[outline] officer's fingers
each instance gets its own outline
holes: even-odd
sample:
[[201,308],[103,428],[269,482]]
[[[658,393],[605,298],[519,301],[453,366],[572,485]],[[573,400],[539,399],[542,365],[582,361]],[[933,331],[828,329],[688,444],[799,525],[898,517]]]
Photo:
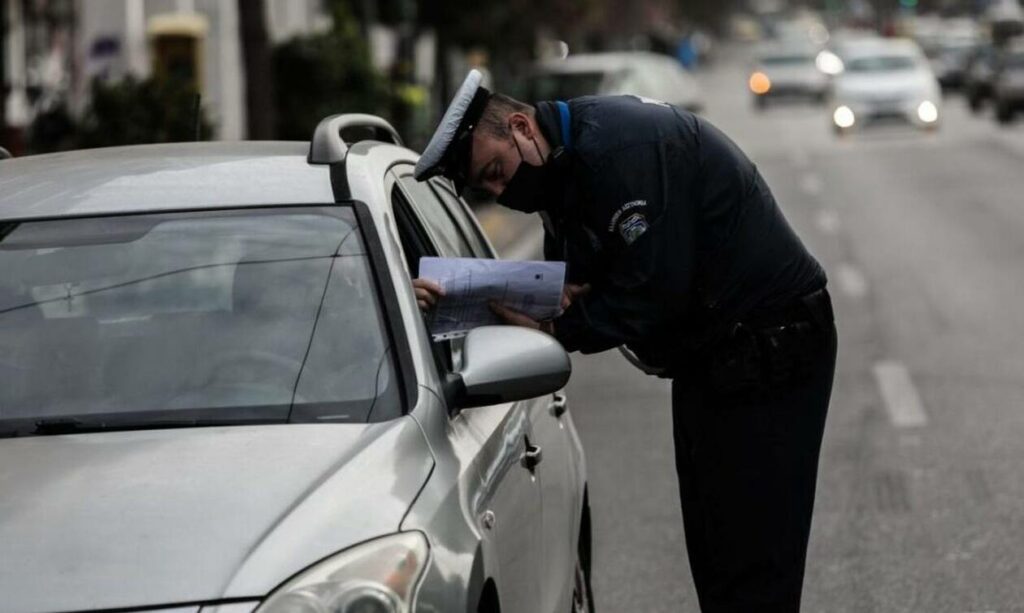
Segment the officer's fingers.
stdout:
[[427,305],[427,308],[434,306],[437,301],[437,295],[427,289],[417,287],[415,290],[415,295],[418,302]]
[[569,284],[566,286],[566,290],[569,294],[571,298],[575,298],[579,296],[585,295],[591,291],[591,286],[588,282],[587,284],[577,285],[579,284]]
[[423,290],[439,296],[444,296],[444,290],[442,286],[436,282],[428,279],[418,278],[412,281],[413,286],[418,290]]
[[421,311],[427,311],[430,309],[430,305],[428,305],[425,301],[421,300],[417,300],[417,303]]

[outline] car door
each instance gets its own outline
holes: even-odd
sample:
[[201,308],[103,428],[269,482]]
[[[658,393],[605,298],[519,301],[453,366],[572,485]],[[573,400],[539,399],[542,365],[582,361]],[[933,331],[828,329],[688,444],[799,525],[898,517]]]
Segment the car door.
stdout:
[[[543,556],[541,584],[542,611],[563,611],[568,608],[575,562],[576,540],[575,517],[577,513],[579,490],[574,477],[571,436],[568,427],[568,409],[566,395],[559,393],[535,400],[531,409],[531,423],[535,445],[541,448],[542,460],[538,466],[542,507]],[[470,242],[478,257],[494,257],[493,251],[483,238],[479,228],[464,202],[455,193],[450,183],[442,179],[431,180],[431,185],[458,224],[471,238]]]
[[[451,419],[449,426],[453,431],[453,438],[476,440],[480,483],[479,491],[466,493],[478,515],[483,539],[492,539],[498,573],[497,582],[503,610],[515,613],[535,613],[543,610],[541,589],[543,548],[541,482],[536,470],[527,468],[523,462],[527,448],[533,445],[532,419],[537,411],[535,400],[494,405],[463,410]],[[396,221],[410,266],[410,274],[417,274],[417,257],[427,255],[447,257],[476,257],[480,255],[430,185],[414,181],[411,166],[394,169],[395,184],[391,192]],[[457,339],[433,345],[439,370],[450,372],[459,368],[463,341]]]

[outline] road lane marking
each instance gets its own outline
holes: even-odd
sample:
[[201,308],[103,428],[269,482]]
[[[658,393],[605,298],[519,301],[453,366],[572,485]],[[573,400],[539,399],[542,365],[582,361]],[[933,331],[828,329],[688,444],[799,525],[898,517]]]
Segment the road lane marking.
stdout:
[[834,211],[827,209],[823,209],[818,212],[815,219],[818,229],[826,234],[833,235],[838,234],[840,226],[840,222],[838,214]]
[[813,196],[817,196],[821,194],[823,187],[821,179],[816,174],[808,173],[801,178],[800,187],[807,195]]
[[895,426],[901,428],[922,427],[928,423],[928,418],[916,388],[912,381],[907,367],[901,362],[894,360],[881,360],[874,365],[874,375],[891,422]]
[[847,295],[854,298],[862,298],[867,294],[868,288],[867,280],[859,270],[849,264],[841,263],[835,268],[837,282],[841,290]]

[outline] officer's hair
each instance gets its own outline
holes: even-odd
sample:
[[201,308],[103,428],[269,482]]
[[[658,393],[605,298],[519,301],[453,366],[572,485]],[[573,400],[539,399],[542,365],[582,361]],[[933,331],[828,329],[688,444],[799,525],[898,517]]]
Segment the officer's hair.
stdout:
[[534,107],[504,94],[496,93],[490,97],[477,127],[489,135],[502,139],[508,138],[510,134],[508,123],[508,117],[513,113],[519,112],[533,117],[535,113]]

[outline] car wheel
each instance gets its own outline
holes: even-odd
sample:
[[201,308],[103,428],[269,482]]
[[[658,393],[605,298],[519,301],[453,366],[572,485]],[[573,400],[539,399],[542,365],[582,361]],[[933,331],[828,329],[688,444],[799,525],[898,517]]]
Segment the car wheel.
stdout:
[[999,102],[996,106],[996,118],[999,123],[1005,124],[1010,123],[1013,119],[1014,111],[1009,105]]
[[768,103],[767,96],[761,95],[755,97],[754,102],[755,110],[762,111],[766,109]]
[[572,600],[570,613],[594,613],[594,604],[591,580],[591,533],[589,505],[585,496],[584,503],[584,510],[578,545],[575,567]]
[[973,114],[978,114],[981,112],[983,105],[982,97],[972,92],[968,97],[969,108]]

